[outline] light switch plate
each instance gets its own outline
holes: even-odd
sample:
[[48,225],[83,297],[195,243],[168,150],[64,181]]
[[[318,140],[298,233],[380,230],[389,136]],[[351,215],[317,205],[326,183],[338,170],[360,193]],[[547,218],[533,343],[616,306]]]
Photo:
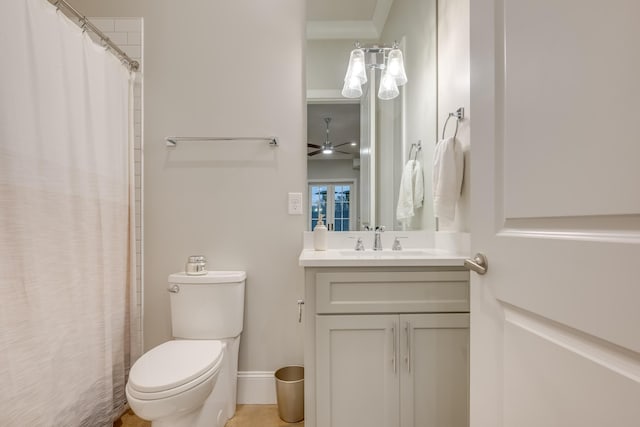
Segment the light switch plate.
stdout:
[[288,193],[288,213],[291,215],[303,215],[302,200],[302,193]]

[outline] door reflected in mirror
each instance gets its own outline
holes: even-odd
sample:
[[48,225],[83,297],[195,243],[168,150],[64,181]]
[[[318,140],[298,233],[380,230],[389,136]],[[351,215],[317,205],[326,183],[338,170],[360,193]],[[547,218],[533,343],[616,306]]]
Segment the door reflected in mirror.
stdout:
[[357,204],[357,200],[351,196],[355,193],[355,181],[333,182],[322,181],[316,182],[309,180],[309,190],[311,205],[308,210],[310,213],[310,230],[314,229],[318,221],[319,215],[323,214],[323,220],[329,231],[353,231],[357,230],[355,223]]

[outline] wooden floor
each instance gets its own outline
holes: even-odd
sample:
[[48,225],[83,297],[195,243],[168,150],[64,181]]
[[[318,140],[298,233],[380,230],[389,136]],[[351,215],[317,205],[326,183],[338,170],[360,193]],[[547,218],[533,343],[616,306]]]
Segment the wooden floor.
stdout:
[[113,423],[113,427],[150,427],[151,423],[147,421],[141,419],[134,415],[132,411],[128,410],[120,419]]
[[[274,427],[297,426],[304,427],[304,421],[292,424],[284,422],[279,418],[276,405],[238,405],[235,416],[227,422],[226,427]],[[150,427],[151,423],[139,418],[130,410],[114,423],[114,427]]]

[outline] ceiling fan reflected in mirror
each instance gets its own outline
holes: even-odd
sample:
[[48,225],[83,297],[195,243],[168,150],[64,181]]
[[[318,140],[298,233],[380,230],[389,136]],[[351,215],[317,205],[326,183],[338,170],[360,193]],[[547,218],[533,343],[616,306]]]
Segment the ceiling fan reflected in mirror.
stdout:
[[348,155],[353,154],[345,151],[336,150],[336,148],[341,146],[348,145],[354,146],[358,143],[348,141],[340,144],[334,145],[331,142],[329,137],[330,131],[330,123],[332,119],[331,117],[324,118],[326,126],[326,131],[325,142],[320,147],[320,145],[308,143],[307,146],[310,148],[315,148],[318,150],[307,153],[309,157],[314,156],[320,153],[328,155],[335,153],[347,154]]

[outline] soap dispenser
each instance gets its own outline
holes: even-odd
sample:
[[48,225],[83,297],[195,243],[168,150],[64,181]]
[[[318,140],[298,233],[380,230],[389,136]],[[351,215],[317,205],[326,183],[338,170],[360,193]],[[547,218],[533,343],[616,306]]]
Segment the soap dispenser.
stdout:
[[318,221],[314,229],[313,235],[314,245],[314,249],[317,251],[322,251],[327,250],[327,228],[323,222],[323,216],[320,212]]

